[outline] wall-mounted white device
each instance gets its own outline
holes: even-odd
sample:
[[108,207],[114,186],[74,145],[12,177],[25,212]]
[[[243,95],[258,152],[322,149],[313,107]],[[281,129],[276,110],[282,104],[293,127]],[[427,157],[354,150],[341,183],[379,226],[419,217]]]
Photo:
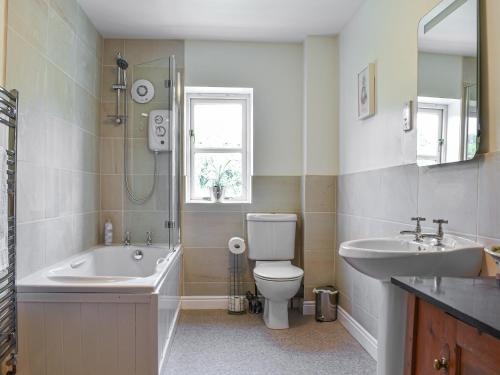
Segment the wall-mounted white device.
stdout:
[[413,102],[414,101],[410,100],[404,104],[403,111],[403,130],[406,132],[412,130],[413,124]]
[[154,98],[155,92],[153,84],[149,81],[144,79],[139,79],[134,82],[131,89],[131,94],[134,101],[138,103],[143,104],[150,102]]
[[148,145],[150,150],[154,152],[162,152],[171,150],[170,145],[170,125],[171,111],[167,110],[154,110],[149,113],[148,140]]

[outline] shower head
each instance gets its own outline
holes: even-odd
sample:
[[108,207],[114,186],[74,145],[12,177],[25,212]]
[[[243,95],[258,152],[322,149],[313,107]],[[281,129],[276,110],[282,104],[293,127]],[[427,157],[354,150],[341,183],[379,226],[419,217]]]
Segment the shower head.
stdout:
[[121,56],[121,54],[118,54],[117,57],[116,62],[118,67],[124,70],[126,70],[127,69],[129,65],[126,59]]

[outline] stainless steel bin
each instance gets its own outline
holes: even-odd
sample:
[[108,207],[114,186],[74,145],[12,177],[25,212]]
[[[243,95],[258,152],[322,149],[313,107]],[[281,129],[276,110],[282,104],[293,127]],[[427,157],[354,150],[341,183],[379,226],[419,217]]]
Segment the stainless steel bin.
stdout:
[[315,316],[316,320],[322,322],[326,322],[335,321],[337,318],[338,291],[335,287],[331,286],[325,286],[323,287],[314,288],[313,292],[315,293]]

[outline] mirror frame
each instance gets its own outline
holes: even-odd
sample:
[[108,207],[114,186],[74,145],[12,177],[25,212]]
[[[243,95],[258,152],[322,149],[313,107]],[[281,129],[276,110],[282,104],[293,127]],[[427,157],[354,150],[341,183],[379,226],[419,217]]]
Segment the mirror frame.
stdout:
[[[419,164],[418,155],[418,144],[417,147],[416,163],[418,167],[431,167],[450,164],[462,163],[474,160],[481,154],[482,138],[483,133],[482,110],[482,100],[481,91],[482,87],[481,76],[481,54],[482,50],[481,46],[482,14],[482,4],[483,0],[476,0],[477,21],[476,25],[477,29],[477,61],[476,65],[477,73],[476,75],[477,83],[477,149],[474,157],[470,159],[424,165]],[[415,102],[413,123],[415,124],[415,129],[418,136],[418,114],[420,83],[418,72],[419,62],[419,44],[420,46],[419,33],[420,29],[427,20],[429,18],[436,13],[439,8],[442,11],[458,0],[443,0],[435,6],[420,19],[417,29],[417,94]]]

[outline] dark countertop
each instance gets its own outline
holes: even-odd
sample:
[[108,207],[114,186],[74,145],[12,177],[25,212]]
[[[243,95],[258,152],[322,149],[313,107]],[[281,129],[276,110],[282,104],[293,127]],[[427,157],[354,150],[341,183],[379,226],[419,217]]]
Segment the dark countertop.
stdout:
[[435,277],[429,277],[420,278],[412,277],[392,277],[391,282],[409,292],[414,294],[419,298],[443,310],[458,319],[490,335],[500,339],[500,288],[497,284],[497,280],[493,277],[479,278],[456,278],[442,277],[438,290],[435,286]]

